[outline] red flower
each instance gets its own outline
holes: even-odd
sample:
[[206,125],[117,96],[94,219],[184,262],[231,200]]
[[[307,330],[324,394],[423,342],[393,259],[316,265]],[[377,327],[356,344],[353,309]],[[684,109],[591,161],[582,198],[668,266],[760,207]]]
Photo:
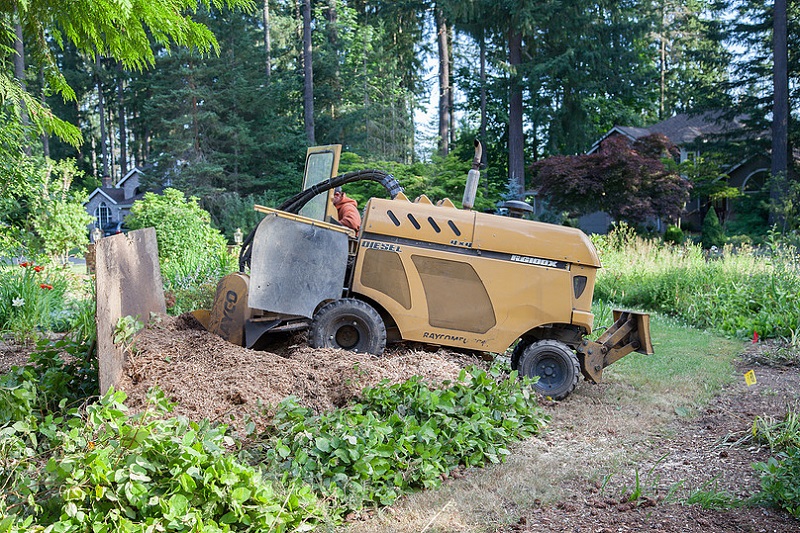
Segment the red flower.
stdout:
[[47,290],[52,290],[53,288],[53,286],[52,285],[44,284],[40,284],[40,288]]
[[38,266],[38,265],[33,267],[34,271],[38,273],[39,272],[40,272],[45,268],[42,266]]
[[28,267],[30,263],[28,262],[24,262],[19,264],[19,266],[23,268]]

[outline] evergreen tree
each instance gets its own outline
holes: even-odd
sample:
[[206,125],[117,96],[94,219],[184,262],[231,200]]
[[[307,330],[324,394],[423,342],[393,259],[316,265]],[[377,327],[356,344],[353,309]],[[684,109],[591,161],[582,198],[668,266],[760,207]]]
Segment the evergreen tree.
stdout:
[[[50,42],[73,44],[77,50],[92,57],[107,57],[121,60],[127,68],[141,69],[153,64],[155,58],[151,48],[151,40],[166,46],[174,44],[196,46],[205,52],[212,51],[216,43],[212,32],[191,18],[197,4],[192,0],[142,0],[104,4],[101,9],[87,9],[83,2],[58,2],[51,0],[34,0],[29,2],[7,4],[0,9],[5,46],[1,55],[7,60],[14,49],[14,41],[21,50],[27,45],[34,48],[39,57],[45,91],[61,95],[64,99],[73,100],[75,95],[46,45]],[[0,83],[6,96],[5,104],[14,110],[13,116],[37,133],[54,133],[74,146],[79,144],[81,137],[76,127],[56,117],[26,91],[25,80],[14,82],[8,71],[0,70]],[[204,0],[208,3],[231,8],[249,6],[248,0]]]
[[720,223],[715,209],[710,208],[703,220],[701,242],[704,249],[709,249],[713,246],[720,248],[725,243],[725,237],[723,229]]
[[[739,155],[753,155],[767,152],[770,148],[770,136],[764,136],[763,132],[770,131],[774,99],[773,29],[774,16],[772,3],[765,4],[754,0],[728,0],[724,7],[736,13],[728,29],[729,38],[742,50],[735,59],[735,69],[738,74],[731,82],[730,91],[736,94],[736,102],[732,112],[746,115],[748,127],[751,133],[751,140],[740,147]],[[800,112],[800,92],[795,88],[800,87],[800,57],[796,54],[789,54],[786,69],[788,84],[795,89],[788,93],[788,106],[791,115]],[[787,24],[786,33],[788,50],[800,49],[800,0],[786,0]],[[800,123],[795,120],[788,120],[788,149],[790,153],[793,146],[800,146]]]
[[724,13],[720,12],[717,3],[712,0],[658,0],[649,12],[654,28],[655,43],[658,49],[659,86],[659,101],[658,118],[662,120],[675,114],[725,108],[732,102],[725,88],[730,79],[728,74],[732,56],[725,44],[727,37]]

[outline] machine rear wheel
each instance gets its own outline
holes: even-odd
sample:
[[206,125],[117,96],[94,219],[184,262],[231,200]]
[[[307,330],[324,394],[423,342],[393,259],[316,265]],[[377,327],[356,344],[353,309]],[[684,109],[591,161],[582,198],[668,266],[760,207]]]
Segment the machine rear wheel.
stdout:
[[521,354],[518,364],[518,369],[521,376],[533,377],[538,376],[539,380],[533,387],[545,396],[560,400],[569,395],[576,386],[580,373],[579,361],[575,352],[562,342],[554,340],[541,340],[526,347]]
[[314,315],[309,334],[309,344],[316,348],[337,348],[362,353],[382,354],[386,344],[386,332],[385,325],[380,315],[372,306],[360,300],[348,298],[333,301],[325,305]]

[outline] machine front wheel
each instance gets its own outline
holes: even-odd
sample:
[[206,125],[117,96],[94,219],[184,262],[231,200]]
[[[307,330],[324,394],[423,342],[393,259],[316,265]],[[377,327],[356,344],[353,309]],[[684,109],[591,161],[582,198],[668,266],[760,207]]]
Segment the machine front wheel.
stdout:
[[360,300],[349,298],[345,298],[330,302],[324,306],[314,315],[309,332],[309,344],[315,348],[337,348],[360,353],[382,354],[386,344],[386,332],[385,325],[380,315],[372,306]]
[[524,339],[520,339],[518,343],[513,347],[510,363],[512,370],[519,370],[519,362],[525,349],[529,347],[532,341]]
[[558,400],[565,398],[573,391],[577,384],[580,373],[579,361],[575,352],[562,342],[554,340],[542,340],[531,344],[524,349],[520,356],[518,364],[519,375],[532,378],[539,376],[538,382],[533,387],[545,396]]

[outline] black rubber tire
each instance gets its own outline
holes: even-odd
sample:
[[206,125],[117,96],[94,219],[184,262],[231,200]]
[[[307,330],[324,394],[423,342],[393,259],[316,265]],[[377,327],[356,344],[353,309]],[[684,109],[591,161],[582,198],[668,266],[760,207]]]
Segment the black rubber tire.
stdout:
[[568,346],[560,341],[547,339],[539,341],[531,344],[523,350],[518,365],[518,369],[521,376],[533,377],[538,376],[539,380],[534,384],[534,388],[544,396],[557,400],[561,400],[570,394],[577,385],[580,374],[579,362],[576,353]]
[[360,300],[349,298],[345,298],[330,302],[321,308],[313,317],[309,334],[309,344],[315,348],[337,348],[360,353],[382,354],[386,345],[386,331],[384,322],[380,315],[372,306]]
[[512,370],[518,370],[519,366],[519,361],[525,349],[531,344],[531,340],[520,339],[518,343],[513,348],[511,357],[510,364]]

